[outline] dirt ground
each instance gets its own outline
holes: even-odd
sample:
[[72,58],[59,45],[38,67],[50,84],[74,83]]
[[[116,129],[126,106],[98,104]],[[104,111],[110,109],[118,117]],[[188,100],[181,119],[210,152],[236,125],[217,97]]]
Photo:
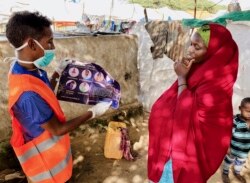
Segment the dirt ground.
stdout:
[[[88,125],[84,125],[82,126],[71,134],[72,150],[74,161],[74,167],[72,179],[68,182],[73,183],[148,183],[147,176],[147,154],[148,132],[148,114],[144,112],[144,116],[139,116],[135,118],[130,118],[127,122],[129,124],[129,135],[133,148],[132,153],[135,158],[135,161],[129,161],[124,158],[120,160],[108,159],[104,157],[104,146],[106,131],[101,125],[96,128],[92,128]],[[4,182],[9,183],[27,183],[24,176],[13,170],[5,170],[0,173],[0,183]],[[209,183],[222,183],[220,168],[208,182]],[[250,162],[249,160],[243,172],[245,179],[250,183]],[[231,183],[240,183],[231,172],[230,177]],[[10,177],[12,176],[21,178],[19,179],[14,179],[7,181],[3,181],[6,176]]]
[[[86,125],[83,134],[77,134],[72,143],[72,147],[74,155],[74,165],[75,165],[73,178],[70,183],[148,183],[147,176],[147,165],[146,167],[147,159],[147,153],[148,131],[148,114],[145,114],[144,117],[137,117],[136,119],[132,118],[129,120],[132,125],[129,128],[129,135],[131,142],[133,146],[133,154],[135,157],[135,161],[129,161],[124,159],[118,160],[107,159],[104,157],[103,150],[105,138],[105,129],[101,134],[99,129],[89,129]],[[222,183],[220,173],[221,175],[220,168],[213,177],[211,177],[208,183]],[[250,183],[250,165],[249,162],[244,170],[244,176],[248,183]],[[231,183],[241,183],[231,173],[230,176]]]

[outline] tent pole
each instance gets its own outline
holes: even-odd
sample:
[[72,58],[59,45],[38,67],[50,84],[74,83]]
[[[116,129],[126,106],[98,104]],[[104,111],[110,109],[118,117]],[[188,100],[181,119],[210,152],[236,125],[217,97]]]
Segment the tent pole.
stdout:
[[196,19],[196,15],[197,7],[197,0],[194,0],[195,4],[194,11],[194,19]]
[[148,17],[146,8],[144,8],[144,14],[146,23],[148,23]]

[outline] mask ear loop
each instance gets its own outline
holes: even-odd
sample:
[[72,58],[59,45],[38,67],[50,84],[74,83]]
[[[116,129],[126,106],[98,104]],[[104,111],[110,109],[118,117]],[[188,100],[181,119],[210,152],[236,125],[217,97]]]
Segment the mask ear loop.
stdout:
[[[15,48],[11,43],[10,46],[15,49],[15,56],[16,55],[18,54],[16,52],[19,51],[24,48],[28,45],[28,42],[25,43],[21,46],[17,48]],[[13,61],[19,59],[16,57],[5,57],[3,60],[4,63],[12,62]]]
[[45,50],[43,47],[38,41],[34,39],[34,42],[43,50]]
[[[11,62],[10,65],[9,73],[7,74],[10,74],[12,70],[15,63],[16,61],[17,63],[18,58],[16,57],[6,57],[3,59],[3,63],[7,63]],[[16,53],[16,52],[24,48],[28,45],[28,42],[25,43],[21,46],[17,48],[15,48],[11,43],[10,46],[15,49],[15,55]]]
[[27,46],[28,46],[28,42],[25,43],[21,46],[15,49],[15,51],[19,51]]

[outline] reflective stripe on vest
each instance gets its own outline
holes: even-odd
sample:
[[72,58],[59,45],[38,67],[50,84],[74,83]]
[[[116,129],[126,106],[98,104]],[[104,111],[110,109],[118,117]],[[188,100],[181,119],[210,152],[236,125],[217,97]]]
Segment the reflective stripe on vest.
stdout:
[[52,136],[52,138],[51,139],[47,139],[47,140],[33,147],[22,155],[17,156],[18,159],[21,164],[25,162],[30,158],[34,156],[47,150],[55,145],[62,137],[60,136]]
[[68,153],[64,160],[63,160],[54,167],[49,171],[44,172],[39,174],[35,176],[29,177],[33,182],[37,182],[42,181],[48,179],[53,179],[53,177],[65,168],[67,167],[68,163],[71,158],[71,149],[69,149]]
[[42,183],[61,183],[67,181],[71,177],[72,171],[72,157],[71,152],[69,135],[55,136],[51,135],[48,131],[44,131],[41,135],[29,142],[20,147],[13,147],[14,150],[18,158],[25,173],[33,182]]

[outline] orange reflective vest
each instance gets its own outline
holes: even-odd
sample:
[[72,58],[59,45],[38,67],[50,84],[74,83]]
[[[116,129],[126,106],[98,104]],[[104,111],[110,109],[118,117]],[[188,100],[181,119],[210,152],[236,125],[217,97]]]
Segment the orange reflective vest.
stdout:
[[42,134],[30,141],[24,144],[24,139],[19,121],[15,117],[12,110],[12,107],[16,102],[22,93],[26,91],[31,91],[35,92],[41,96],[49,105],[59,120],[63,123],[65,122],[65,118],[58,101],[52,90],[41,80],[30,75],[25,74],[17,75],[9,74],[9,100],[8,109],[11,115],[12,119],[12,123],[13,133],[10,142],[20,163],[22,167],[24,172],[27,176],[32,182],[43,183],[63,183],[70,179],[72,172],[72,158],[70,144],[70,139],[68,134],[61,136],[55,136],[45,130]]

